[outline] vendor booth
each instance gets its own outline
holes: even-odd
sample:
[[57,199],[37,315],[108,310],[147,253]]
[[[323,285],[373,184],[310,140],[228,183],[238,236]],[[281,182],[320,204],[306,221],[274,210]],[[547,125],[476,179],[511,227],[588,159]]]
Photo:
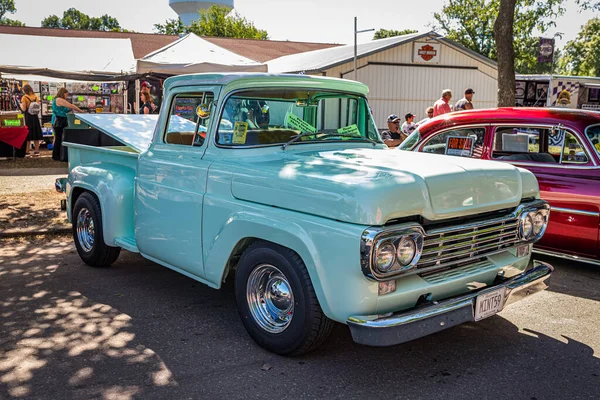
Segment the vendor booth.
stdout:
[[[22,86],[29,84],[41,102],[40,122],[45,140],[51,143],[52,131],[50,122],[52,114],[52,101],[60,88],[66,88],[69,93],[67,100],[88,113],[127,113],[127,82],[136,79],[134,59],[130,39],[72,38],[0,34],[0,51],[3,56],[0,62],[0,112],[21,112],[19,106],[22,95]],[[15,152],[13,148],[16,142],[8,143],[1,138],[9,136],[0,132],[0,139],[5,145],[0,146],[0,157],[25,155],[25,148]],[[81,126],[71,124],[69,128],[81,131]],[[28,52],[21,51],[27,47]],[[77,123],[72,118],[70,122]]]
[[516,80],[515,97],[517,106],[540,107],[558,107],[576,109],[600,110],[600,78],[594,77],[551,75],[517,75]]

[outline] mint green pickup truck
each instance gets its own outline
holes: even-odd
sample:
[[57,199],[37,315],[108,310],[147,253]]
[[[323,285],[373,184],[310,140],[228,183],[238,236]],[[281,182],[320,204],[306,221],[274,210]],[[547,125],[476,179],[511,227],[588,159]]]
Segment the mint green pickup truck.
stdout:
[[90,266],[109,266],[124,248],[218,290],[227,279],[234,280],[237,306],[244,326],[256,343],[278,354],[293,355],[313,350],[327,338],[334,321],[348,325],[355,342],[375,346],[395,345],[463,323],[490,317],[512,302],[544,289],[553,269],[548,263],[530,262],[532,244],[543,236],[549,217],[549,205],[540,199],[537,181],[531,173],[509,164],[427,154],[389,151],[380,137],[367,102],[368,87],[353,81],[298,75],[238,74],[199,74],[166,79],[161,115],[76,115],[81,120],[119,141],[123,146],[97,147],[69,143],[69,174],[65,189],[75,245],[82,260]]

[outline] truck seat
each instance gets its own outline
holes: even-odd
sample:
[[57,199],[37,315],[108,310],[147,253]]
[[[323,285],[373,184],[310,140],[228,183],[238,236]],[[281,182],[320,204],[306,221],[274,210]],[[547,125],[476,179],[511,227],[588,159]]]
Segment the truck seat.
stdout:
[[165,139],[166,143],[173,144],[187,145],[191,146],[193,142],[194,132],[168,132]]

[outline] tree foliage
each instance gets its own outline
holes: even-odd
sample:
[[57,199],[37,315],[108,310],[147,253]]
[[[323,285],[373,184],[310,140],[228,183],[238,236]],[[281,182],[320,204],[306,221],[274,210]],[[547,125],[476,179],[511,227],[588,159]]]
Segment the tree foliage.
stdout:
[[154,28],[157,33],[169,35],[178,35],[183,33],[187,33],[187,27],[182,23],[181,19],[177,18],[178,19],[170,19],[166,20],[164,24],[154,24]]
[[0,0],[0,25],[19,26],[25,26],[25,24],[20,21],[11,19],[6,17],[7,14],[12,14],[16,12],[16,8],[14,4],[14,0]]
[[559,71],[564,74],[580,76],[600,76],[600,18],[593,18],[586,23],[582,28],[575,39],[567,42],[562,51],[562,55],[559,60]]
[[[493,60],[497,60],[496,42],[494,36],[494,24],[498,15],[501,0],[448,0],[440,13],[434,13],[434,28],[441,31],[445,36]],[[514,46],[516,70],[521,73],[538,73],[550,71],[551,66],[537,63],[537,34],[543,34],[550,28],[556,26],[556,19],[564,14],[563,0],[548,0],[544,1],[530,0],[516,0],[513,29],[514,33],[513,42]]]
[[381,39],[386,38],[398,36],[418,33],[418,31],[416,30],[409,29],[399,30],[395,30],[379,29],[374,33],[373,40]]
[[184,26],[179,19],[169,19],[163,24],[155,24],[154,27],[157,33],[170,34],[193,33],[200,36],[209,36],[268,40],[268,34],[266,30],[261,30],[255,27],[253,22],[249,21],[236,12],[231,13],[229,8],[217,5],[214,5],[207,9],[199,11],[199,18],[189,26]]
[[14,0],[0,0],[0,20],[4,19],[4,18],[6,14],[12,14],[16,12],[16,8],[14,4]]
[[92,17],[74,8],[70,8],[64,12],[62,18],[61,18],[56,15],[51,15],[45,18],[41,23],[41,27],[52,28],[73,29],[107,31],[116,31],[123,32],[128,31],[121,27],[117,19],[106,14],[100,17]]

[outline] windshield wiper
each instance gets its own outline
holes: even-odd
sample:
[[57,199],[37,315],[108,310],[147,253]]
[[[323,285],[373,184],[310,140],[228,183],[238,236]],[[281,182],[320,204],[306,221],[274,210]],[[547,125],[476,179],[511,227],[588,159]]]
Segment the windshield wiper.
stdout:
[[375,146],[380,143],[369,138],[350,134],[332,133],[324,133],[323,136],[328,137],[345,137],[350,138],[359,139],[363,141],[366,141],[373,144],[373,146]]
[[316,133],[314,132],[302,132],[281,146],[282,150],[285,150],[287,146],[299,140],[303,137],[307,136],[316,135]]
[[306,136],[320,135],[320,137],[344,137],[358,139],[371,143],[375,146],[380,143],[369,138],[350,134],[330,133],[303,132],[290,140],[286,143],[282,145],[282,150],[285,150],[286,147],[291,144]]

